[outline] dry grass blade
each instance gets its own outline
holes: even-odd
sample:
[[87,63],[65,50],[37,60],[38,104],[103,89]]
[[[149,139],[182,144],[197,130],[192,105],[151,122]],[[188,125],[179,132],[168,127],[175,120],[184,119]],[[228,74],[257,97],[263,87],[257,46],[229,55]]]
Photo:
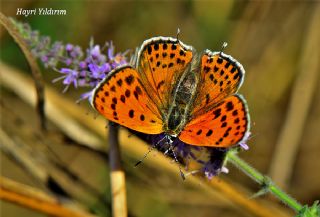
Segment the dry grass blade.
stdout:
[[[65,103],[65,101],[62,103],[56,104],[56,100],[61,97],[56,94],[56,98],[49,96],[54,92],[48,89],[46,92],[46,97],[51,99],[47,101],[45,110],[48,116],[50,116],[51,121],[55,123],[59,128],[76,141],[80,144],[85,144],[94,150],[105,151],[101,141],[93,133],[88,131],[73,119],[65,113],[61,111],[59,107],[63,104],[68,107]],[[1,78],[0,82],[7,86],[14,87],[13,91],[25,101],[29,104],[36,106],[36,95],[33,89],[32,81],[11,68],[10,69],[5,65],[0,62],[0,66],[1,70],[0,75]],[[74,107],[69,110],[71,114],[75,113],[78,108]],[[102,126],[101,133],[104,129]]]
[[73,204],[64,204],[59,201],[53,197],[39,190],[13,181],[4,177],[0,177],[0,199],[8,201],[25,207],[31,209],[44,213],[51,216],[62,217],[94,217],[94,215],[88,213],[82,210],[78,207]]
[[320,40],[320,29],[318,28],[320,24],[320,7],[316,7],[313,12],[313,15],[305,35],[306,39],[301,55],[301,59],[298,76],[295,80],[294,86],[292,92],[287,114],[284,125],[281,132],[275,149],[269,174],[278,185],[283,188],[287,187],[293,171],[293,166],[306,122],[309,110],[319,77],[319,60],[320,56],[319,52]]
[[125,174],[122,168],[121,163],[120,147],[118,137],[118,132],[119,128],[113,123],[109,123],[109,127],[108,131],[109,133],[108,137],[109,145],[109,159],[111,170],[110,175],[111,179],[112,203],[112,207],[113,217],[127,217],[127,206],[126,191],[125,178]]

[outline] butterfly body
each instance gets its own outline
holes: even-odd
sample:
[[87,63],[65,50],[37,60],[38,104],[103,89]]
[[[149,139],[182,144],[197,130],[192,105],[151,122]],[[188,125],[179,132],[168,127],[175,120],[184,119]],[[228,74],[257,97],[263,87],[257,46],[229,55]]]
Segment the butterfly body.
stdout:
[[175,137],[189,144],[203,146],[227,147],[239,143],[249,129],[249,115],[244,98],[236,92],[243,82],[244,72],[243,66],[230,56],[220,52],[212,52],[208,50],[198,57],[192,47],[184,44],[177,39],[168,37],[156,37],[145,41],[142,45],[138,54],[137,60],[134,66],[122,66],[112,71],[94,90],[91,103],[100,113],[110,120],[137,131],[149,134],[156,134],[163,133]]

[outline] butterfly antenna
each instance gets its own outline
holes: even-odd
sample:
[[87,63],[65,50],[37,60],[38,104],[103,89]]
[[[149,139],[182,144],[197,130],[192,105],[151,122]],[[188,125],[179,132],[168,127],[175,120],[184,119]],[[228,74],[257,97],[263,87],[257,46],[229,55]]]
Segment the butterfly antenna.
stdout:
[[134,55],[131,56],[129,63],[129,65],[136,66],[137,64],[137,62],[139,50],[140,49],[136,48],[135,51]]
[[178,27],[177,32],[176,38],[179,43],[180,28],[179,29]]
[[142,163],[143,161],[148,155],[157,145],[158,144],[156,144],[152,145],[150,148],[149,146],[148,152],[145,153],[141,160],[140,160],[133,166],[136,167]]
[[221,54],[226,47],[227,47],[228,43],[227,42],[223,42],[220,52],[220,56]]
[[158,144],[164,140],[164,138],[162,138],[162,139],[158,141],[158,142],[154,144],[150,147],[149,146],[148,152],[145,153],[141,160],[140,160],[133,166],[136,167],[143,162],[143,160],[147,157],[150,152],[152,152],[152,150],[158,146]]
[[182,171],[180,164],[178,160],[175,152],[172,145],[173,142],[170,137],[168,137],[169,145],[169,150],[171,150],[173,154],[175,160],[178,165],[179,171],[182,178],[183,180],[187,179],[185,177],[185,175]]

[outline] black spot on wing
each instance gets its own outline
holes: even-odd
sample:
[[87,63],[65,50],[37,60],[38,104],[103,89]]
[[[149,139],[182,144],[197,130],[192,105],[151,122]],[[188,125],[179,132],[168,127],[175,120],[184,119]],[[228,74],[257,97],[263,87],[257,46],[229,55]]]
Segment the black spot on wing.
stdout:
[[136,91],[140,96],[142,93],[142,91],[140,87],[138,86],[137,85],[135,89]]
[[116,92],[116,89],[114,85],[109,89],[113,92]]
[[206,135],[208,137],[212,135],[213,131],[210,129],[209,129]]
[[213,114],[216,116],[212,119],[214,119],[218,118],[221,114],[221,108],[219,108],[215,110],[214,109]]
[[168,46],[167,43],[164,43],[163,46],[163,50],[166,50]]
[[205,73],[208,73],[210,71],[210,67],[206,66],[205,65],[203,69]]
[[125,103],[126,97],[123,95],[120,96],[120,101],[124,103]]
[[125,92],[125,96],[128,98],[129,98],[131,94],[130,90],[127,89]]
[[132,118],[134,117],[134,110],[131,109],[129,112],[129,117]]
[[238,111],[236,110],[235,109],[232,113],[233,116],[237,116],[238,115]]
[[148,46],[147,51],[148,49],[148,54],[151,55],[152,51],[152,47],[150,46]]
[[115,104],[117,104],[117,98],[115,96],[113,99],[112,97],[112,102]]
[[134,81],[134,76],[132,75],[130,75],[125,78],[125,82],[130,86]]
[[232,75],[237,69],[236,66],[233,66],[231,70]]
[[159,44],[157,42],[155,45],[154,43],[154,48],[156,51],[159,50]]
[[118,79],[120,80],[117,80],[117,83],[119,87],[121,87],[123,82],[122,79]]
[[227,102],[226,107],[226,111],[229,111],[233,110],[234,106],[232,102]]
[[159,90],[160,89],[163,84],[164,86],[165,81],[164,83],[164,80],[163,80],[158,83],[156,88]]
[[196,134],[199,135],[202,133],[202,129],[198,130]]

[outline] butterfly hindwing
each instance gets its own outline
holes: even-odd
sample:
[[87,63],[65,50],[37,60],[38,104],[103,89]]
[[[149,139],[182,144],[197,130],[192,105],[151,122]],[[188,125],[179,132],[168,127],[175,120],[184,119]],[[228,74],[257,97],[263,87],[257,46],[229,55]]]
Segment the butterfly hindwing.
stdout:
[[182,42],[176,39],[168,37],[155,37],[144,42],[139,52],[139,57],[137,63],[137,67],[138,71],[141,75],[142,81],[149,95],[158,106],[160,111],[165,115],[168,108],[172,102],[174,93],[174,89],[178,84],[181,77],[188,68],[190,68],[191,62],[193,55],[191,46],[184,45]]
[[198,86],[197,93],[194,103],[192,114],[193,117],[205,112],[221,100],[232,94],[237,92],[243,81],[245,72],[241,64],[234,59],[230,56],[225,54],[222,52],[212,52],[207,49],[202,56],[200,62],[200,85]]
[[243,97],[237,94],[234,94],[220,101],[217,105],[206,112],[200,115],[193,119],[188,123],[180,134],[179,137],[180,140],[188,144],[200,146],[223,147],[228,147],[234,145],[238,143],[243,139],[245,134],[249,129],[250,126],[249,121],[249,115],[246,103]]
[[[241,64],[230,56],[220,52],[205,51],[198,62],[194,59],[193,48],[184,44],[177,39],[168,37],[156,37],[145,41],[138,52],[135,68],[127,65],[114,69],[94,90],[91,103],[99,112],[109,120],[139,132],[150,134],[158,134],[164,132],[170,134],[177,129],[174,133],[178,134],[179,139],[190,145],[214,147],[228,147],[237,144],[243,140],[250,127],[249,113],[244,98],[236,93],[243,81],[245,72]],[[173,122],[182,120],[181,128],[175,128],[179,123]],[[172,127],[169,120],[173,121]],[[190,94],[189,98],[184,96]]]
[[162,132],[163,123],[157,107],[147,94],[146,91],[141,83],[141,78],[138,72],[130,66],[122,66],[112,71],[95,89],[92,98],[92,105],[96,110],[109,120],[134,130],[145,133],[152,134],[157,134]]

